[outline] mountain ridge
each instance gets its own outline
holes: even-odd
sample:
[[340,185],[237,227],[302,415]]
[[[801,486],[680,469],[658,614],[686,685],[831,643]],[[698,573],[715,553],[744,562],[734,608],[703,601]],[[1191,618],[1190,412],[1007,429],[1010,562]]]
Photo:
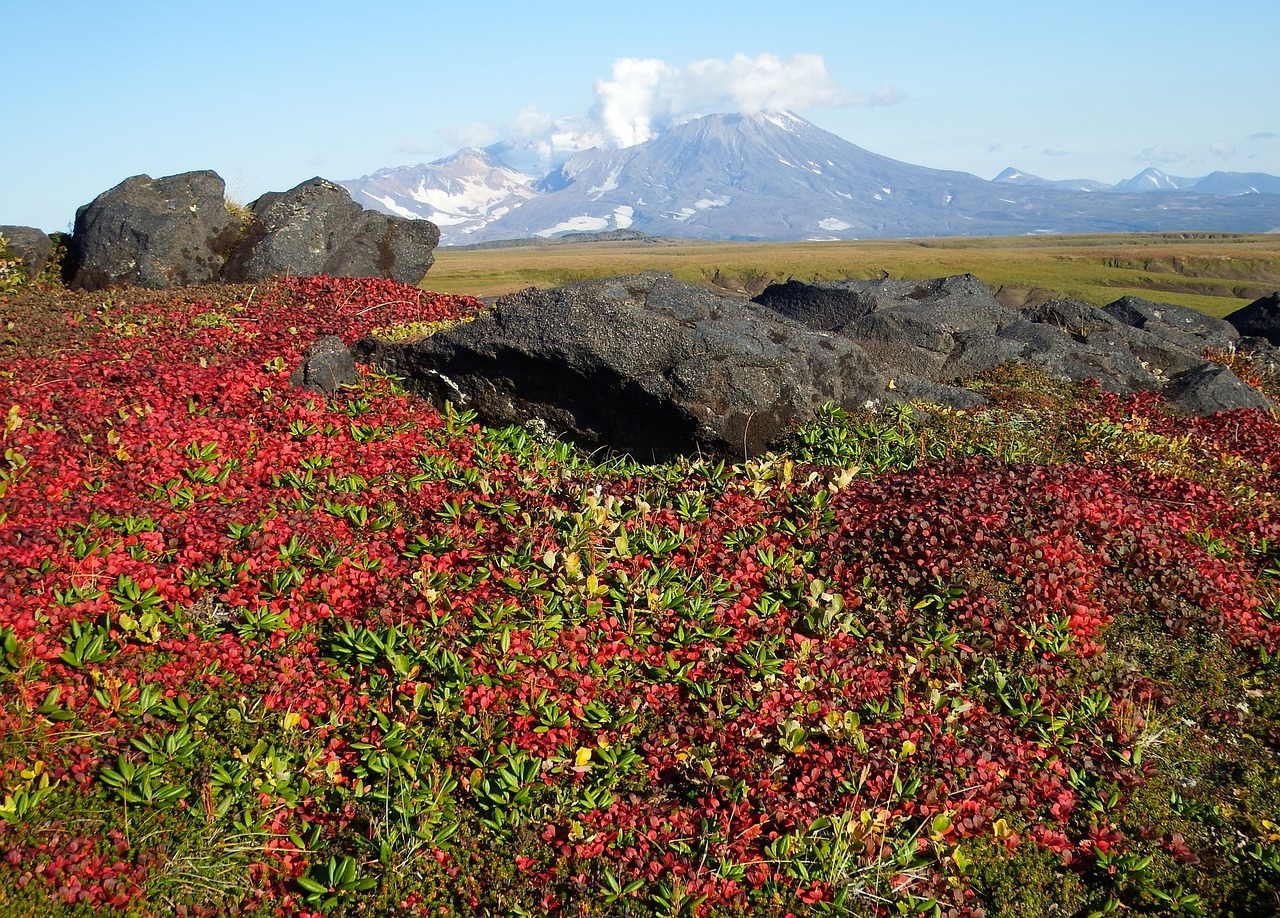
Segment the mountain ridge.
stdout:
[[674,125],[650,141],[624,149],[581,149],[542,176],[519,171],[502,157],[513,148],[510,141],[458,152],[432,163],[380,170],[368,176],[340,183],[364,206],[438,223],[445,245],[623,230],[683,238],[777,241],[964,235],[993,235],[1194,230],[1252,232],[1280,231],[1280,177],[1257,173],[1215,173],[1199,178],[1171,177],[1151,167],[1115,186],[1091,180],[1046,180],[1009,167],[990,181],[971,174],[903,163],[859,147],[787,111],[709,116]]

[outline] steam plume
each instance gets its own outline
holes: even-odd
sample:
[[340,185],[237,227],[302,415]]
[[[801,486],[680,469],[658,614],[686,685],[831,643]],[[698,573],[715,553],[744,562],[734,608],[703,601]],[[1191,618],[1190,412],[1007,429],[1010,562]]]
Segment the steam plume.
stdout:
[[715,112],[801,111],[817,107],[829,108],[890,103],[899,99],[895,90],[883,88],[869,95],[846,88],[831,77],[820,54],[797,54],[787,60],[766,52],[754,57],[738,54],[729,60],[705,59],[680,67],[655,59],[620,58],[613,63],[610,79],[597,81],[595,88],[597,102],[592,114],[609,146],[624,147],[645,142],[668,125]]
[[650,58],[620,58],[613,62],[609,78],[595,81],[595,105],[584,115],[553,119],[532,105],[524,107],[507,126],[507,139],[495,146],[504,162],[529,174],[544,174],[560,165],[575,152],[592,147],[624,148],[648,141],[669,126],[708,114],[731,112],[753,114],[765,111],[804,111],[809,109],[891,104],[901,99],[898,91],[884,86],[868,94],[844,87],[828,73],[821,55],[800,53],[785,59],[769,52],[752,57],[740,54],[728,59],[704,59],[681,66]]

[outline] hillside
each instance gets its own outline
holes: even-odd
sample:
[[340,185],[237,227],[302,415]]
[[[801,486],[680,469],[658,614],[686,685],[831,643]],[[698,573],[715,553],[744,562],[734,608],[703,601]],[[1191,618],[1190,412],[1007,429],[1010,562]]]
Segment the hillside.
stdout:
[[990,403],[972,411],[901,407],[874,415],[825,411],[752,462],[643,465],[430,407],[375,374],[328,400],[288,385],[303,348],[318,337],[429,331],[482,309],[478,301],[375,280],[296,278],[249,286],[80,294],[26,290],[0,298],[0,899],[1,915],[851,915],[1274,914],[1280,907],[1280,708],[1274,658],[1280,643],[1280,421],[1256,410],[1193,420],[1170,416],[1152,396],[1120,397],[1008,367],[970,382]]

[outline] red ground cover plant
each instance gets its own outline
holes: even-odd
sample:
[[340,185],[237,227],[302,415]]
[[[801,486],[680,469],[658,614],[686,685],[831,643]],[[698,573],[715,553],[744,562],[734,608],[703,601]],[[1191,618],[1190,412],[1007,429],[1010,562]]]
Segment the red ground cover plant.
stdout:
[[983,413],[826,414],[776,454],[734,466],[687,461],[658,466],[589,457],[520,429],[489,431],[454,409],[438,411],[375,374],[329,399],[290,388],[287,377],[312,339],[463,319],[482,304],[381,281],[303,278],[220,292],[80,301],[63,348],[14,349],[0,374],[0,684],[0,906],[192,914],[865,914],[1242,913],[1275,906],[1280,867],[1273,679],[1280,562],[1274,416],[1247,411],[1191,422],[1168,416],[1157,399],[1083,391],[1057,402],[994,386]]

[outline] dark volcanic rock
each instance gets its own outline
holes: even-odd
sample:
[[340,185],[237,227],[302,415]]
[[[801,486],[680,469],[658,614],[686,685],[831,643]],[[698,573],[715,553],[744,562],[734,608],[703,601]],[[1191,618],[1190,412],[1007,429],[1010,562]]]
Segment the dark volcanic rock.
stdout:
[[1228,351],[1239,342],[1240,332],[1228,322],[1187,307],[1165,303],[1158,303],[1131,296],[1126,296],[1105,306],[1102,311],[1128,326],[1149,332],[1169,343],[1198,354],[1209,348]]
[[981,313],[993,316],[992,310],[1004,310],[986,286],[974,276],[966,274],[924,281],[896,280],[887,277],[869,280],[851,279],[808,284],[792,280],[768,287],[752,300],[792,320],[818,330],[844,332],[853,324],[876,312],[907,307],[920,302],[928,302],[941,320],[945,312],[953,328],[963,328],[984,322]]
[[370,210],[364,210],[352,225],[349,237],[335,249],[326,272],[334,276],[362,277],[367,276],[387,277],[414,286],[420,283],[434,261],[433,251],[439,240],[439,230],[433,223],[423,220],[412,220],[389,216]]
[[239,224],[225,209],[223,180],[213,171],[200,171],[156,179],[143,175],[127,179],[78,210],[68,250],[70,286],[92,290],[123,283],[152,288],[166,288],[218,281],[225,258],[238,237]]
[[418,285],[434,260],[432,252],[439,240],[438,227],[427,221],[414,221],[370,211],[353,202],[345,188],[317,177],[286,192],[266,194],[252,204],[253,217],[244,239],[228,263],[224,277],[230,282],[258,281],[274,275],[320,275],[356,277],[378,276]]
[[1030,322],[1051,326],[1079,341],[1096,331],[1111,331],[1123,324],[1120,320],[1099,308],[1079,300],[1067,299],[1055,299],[1022,307],[1018,312]]
[[789,426],[829,401],[849,408],[919,397],[970,405],[981,401],[975,394],[929,384],[904,374],[890,382],[852,341],[799,326],[735,298],[653,272],[642,275],[585,282],[547,291],[529,290],[500,299],[492,314],[415,342],[395,344],[368,337],[354,345],[356,357],[402,376],[438,402],[449,400],[475,410],[490,424],[526,423],[537,418],[585,446],[605,445],[646,459],[695,452],[733,458],[758,453]]
[[10,255],[20,258],[24,269],[29,278],[33,280],[43,272],[52,253],[53,243],[50,237],[42,231],[31,227],[6,225],[0,227],[0,235],[5,241],[6,247]]
[[1250,304],[1226,316],[1225,320],[1238,330],[1241,335],[1261,338],[1276,346],[1280,346],[1280,290]]
[[875,302],[866,292],[867,282],[851,280],[807,284],[793,279],[780,284],[772,284],[754,298],[753,302],[771,309],[788,319],[819,331],[837,331],[849,323],[868,314],[875,308]]
[[350,350],[338,336],[326,336],[318,339],[305,349],[301,365],[290,375],[290,385],[329,396],[343,386],[355,383],[358,378],[357,367]]
[[908,373],[942,383],[966,377],[1021,356],[1027,348],[1022,341],[1001,337],[1001,331],[1022,321],[1018,313],[1001,305],[986,286],[970,274],[925,281],[909,281],[888,279],[824,282],[810,285],[792,281],[764,291],[755,301],[808,326],[833,331],[858,343],[881,369],[888,373]]
[[1253,408],[1268,409],[1274,407],[1259,393],[1244,382],[1226,366],[1217,363],[1205,362],[1172,378],[1164,391],[1171,407],[1188,415],[1207,416],[1218,412],[1240,408]]
[[[1194,414],[1261,404],[1261,396],[1242,383],[1238,386],[1206,367],[1203,355],[1207,348],[1231,349],[1240,338],[1231,324],[1182,307],[1126,297],[1101,309],[1079,301],[1055,300],[1015,310],[1000,305],[989,290],[970,274],[924,282],[888,280],[827,282],[809,285],[793,281],[767,289],[756,301],[802,324],[835,332],[856,342],[886,375],[905,371],[941,384],[969,378],[1011,360],[1033,364],[1052,376],[1078,381],[1093,378],[1109,390],[1126,393],[1151,390],[1168,392],[1175,407]],[[1193,391],[1199,384],[1207,388],[1201,398]]]
[[158,288],[222,281],[231,282],[256,281],[275,275],[377,276],[417,285],[431,266],[440,231],[432,224],[364,210],[340,187],[317,177],[287,192],[266,194],[253,204],[251,222],[246,226],[228,212],[224,199],[224,182],[214,173],[205,170],[157,179],[136,175],[79,209],[68,253],[68,274],[72,286],[91,290],[122,283]]

